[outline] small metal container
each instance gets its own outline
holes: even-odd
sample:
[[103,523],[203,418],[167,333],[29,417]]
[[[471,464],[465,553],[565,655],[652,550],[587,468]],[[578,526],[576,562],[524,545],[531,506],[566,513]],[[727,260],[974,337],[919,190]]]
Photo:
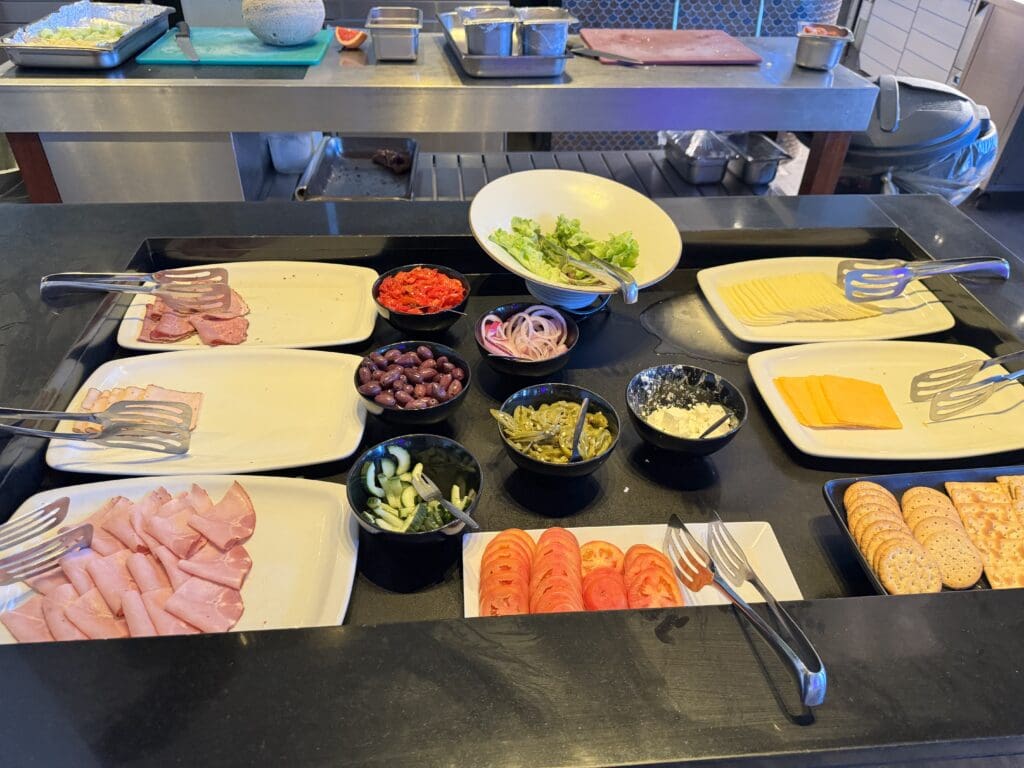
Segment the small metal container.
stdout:
[[673,167],[688,183],[696,185],[720,183],[724,177],[728,162],[738,154],[714,132],[705,130],[670,132],[665,147],[666,158]]
[[832,70],[839,62],[847,43],[854,39],[852,31],[845,27],[826,24],[809,24],[804,26],[798,34],[798,44],[795,59],[796,65],[804,68],[827,71]]
[[517,10],[519,21],[523,55],[556,56],[564,54],[566,49],[570,25],[578,23],[578,20],[561,7],[524,7]]
[[[330,201],[379,199],[410,199],[412,195],[412,181],[417,151],[417,142],[406,138],[325,136],[321,142],[302,175],[295,191],[296,199],[302,201]],[[400,152],[409,157],[409,172],[397,173],[373,160],[380,151]]]
[[443,33],[464,72],[471,77],[480,78],[549,78],[561,76],[564,72],[565,64],[572,56],[564,52],[555,56],[477,56],[469,54],[467,45],[466,32],[458,13],[452,12],[436,14]]
[[422,10],[410,7],[389,7],[371,7],[365,25],[371,32],[375,57],[375,61],[414,61],[418,59],[419,37],[422,26]]
[[465,31],[469,55],[502,56],[513,56],[513,37],[518,18],[513,9],[506,6],[471,6],[457,9]]
[[768,184],[775,178],[780,162],[792,158],[783,148],[762,134],[755,133],[725,135],[724,139],[735,152],[737,156],[728,162],[728,170],[748,185],[753,186]]

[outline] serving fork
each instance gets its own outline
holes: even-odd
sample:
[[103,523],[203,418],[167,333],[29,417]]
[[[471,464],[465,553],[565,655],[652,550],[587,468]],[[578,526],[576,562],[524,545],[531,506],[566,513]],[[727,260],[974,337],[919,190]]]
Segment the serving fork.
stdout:
[[0,526],[0,551],[4,550],[33,538],[59,525],[66,517],[70,503],[69,497],[65,496],[36,509],[30,511]]
[[43,438],[78,441],[88,441],[113,447],[180,455],[188,452],[190,441],[190,426],[192,418],[192,407],[179,402],[125,400],[110,405],[104,412],[78,413],[6,408],[0,408],[0,419],[37,419],[81,422],[98,426],[100,430],[83,433],[61,432],[25,427],[20,425],[0,423],[0,432]]
[[[666,531],[665,548],[678,578],[691,592],[697,592],[710,585],[715,586],[760,633],[782,660],[788,663],[798,683],[802,703],[809,708],[823,703],[827,687],[827,674],[819,655],[793,620],[776,601],[775,606],[786,618],[780,620],[789,632],[796,630],[795,638],[810,650],[812,668],[808,667],[787,641],[766,622],[733,588],[719,573],[719,564],[704,548],[676,514],[672,514]],[[774,598],[769,603],[770,608]]]
[[413,472],[411,478],[412,484],[417,494],[426,502],[437,501],[454,517],[461,521],[472,530],[480,530],[479,524],[469,515],[447,499],[435,482],[424,473],[420,472]]
[[865,260],[851,259],[840,262],[837,268],[836,279],[838,285],[843,288],[847,299],[853,302],[870,302],[899,297],[912,281],[943,275],[972,273],[974,277],[1007,280],[1010,273],[1010,266],[1007,260],[996,257],[966,257],[958,259],[912,262],[895,259],[885,260]]
[[197,267],[163,270],[151,273],[126,272],[96,273],[75,272],[51,274],[42,278],[40,285],[41,298],[45,303],[58,307],[65,307],[85,300],[89,292],[119,292],[152,295],[161,299],[173,310],[184,313],[225,311],[230,305],[231,297],[227,271],[223,268]]
[[933,399],[939,392],[970,383],[974,376],[987,368],[1024,357],[1024,349],[1004,355],[984,360],[970,361],[923,372],[915,376],[911,382],[910,399],[915,402],[921,402]]
[[998,391],[1024,377],[1024,369],[1011,373],[1001,374],[984,379],[980,381],[953,387],[937,393],[932,399],[928,415],[932,421],[944,421],[955,417],[980,406],[987,401]]
[[38,576],[59,566],[60,559],[69,553],[90,547],[93,534],[93,525],[84,524],[60,533],[55,537],[22,551],[0,559],[0,586],[6,586]]

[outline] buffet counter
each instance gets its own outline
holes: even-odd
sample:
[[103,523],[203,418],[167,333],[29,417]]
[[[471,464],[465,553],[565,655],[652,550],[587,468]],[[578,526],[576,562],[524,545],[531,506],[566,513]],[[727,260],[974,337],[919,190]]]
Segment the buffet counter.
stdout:
[[[9,206],[0,209],[11,235],[7,259],[0,261],[0,402],[60,407],[98,364],[118,355],[113,339],[125,303],[107,298],[53,317],[38,301],[38,276],[56,270],[105,270],[178,256],[341,261],[384,269],[418,260],[449,264],[469,275],[472,291],[467,314],[444,339],[470,361],[474,378],[466,406],[433,431],[456,438],[479,459],[485,480],[477,517],[485,529],[663,523],[672,512],[699,521],[710,505],[728,520],[770,521],[805,599],[789,606],[826,662],[830,683],[826,703],[812,711],[801,708],[782,665],[729,607],[696,607],[466,620],[462,611],[462,582],[457,569],[437,585],[408,594],[387,591],[358,576],[343,627],[118,641],[0,646],[5,691],[0,710],[6,724],[5,753],[12,764],[127,764],[195,760],[211,765],[276,764],[589,766],[692,763],[704,765],[883,765],[1024,753],[1024,715],[1010,704],[1024,695],[1017,655],[1024,611],[1024,591],[992,590],[900,597],[877,596],[821,497],[823,482],[850,474],[1019,464],[1020,454],[905,465],[810,458],[793,448],[767,412],[740,357],[715,342],[715,324],[697,297],[695,267],[774,255],[879,251],[891,242],[913,243],[934,259],[964,254],[1014,257],[961,214],[935,197],[678,199],[663,203],[684,236],[680,269],[628,307],[614,299],[609,310],[583,322],[583,338],[559,380],[593,387],[623,412],[624,384],[637,369],[660,362],[684,362],[717,369],[740,387],[751,407],[747,425],[731,444],[709,459],[664,459],[625,425],[616,451],[594,476],[560,488],[517,471],[501,448],[494,425],[479,417],[518,386],[486,369],[472,343],[472,319],[496,305],[523,297],[523,283],[486,259],[468,233],[465,203],[422,203],[396,218],[391,204],[261,204],[94,206]],[[1023,297],[1020,280],[964,290],[951,281],[934,289],[956,315],[958,331],[990,352],[1019,346]],[[20,439],[0,445],[1,517],[38,489],[89,481],[88,477],[44,469],[39,443]],[[669,351],[642,327],[642,311],[669,297],[694,297],[689,319],[694,345]],[[283,473],[345,483],[350,459]],[[379,319],[372,338],[344,351],[363,354],[399,337]],[[371,419],[362,442],[365,447],[403,431]],[[374,556],[361,541],[360,559]]]

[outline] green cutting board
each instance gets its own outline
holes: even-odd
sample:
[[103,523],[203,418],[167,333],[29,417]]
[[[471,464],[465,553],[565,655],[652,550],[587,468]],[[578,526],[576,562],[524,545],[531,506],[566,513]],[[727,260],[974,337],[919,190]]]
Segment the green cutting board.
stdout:
[[190,64],[272,66],[311,66],[319,63],[324,56],[332,36],[331,30],[321,30],[312,41],[298,46],[278,47],[263,44],[247,28],[193,27],[191,31],[192,44],[201,61],[193,63],[181,50],[176,41],[174,27],[137,58],[138,63],[163,65]]

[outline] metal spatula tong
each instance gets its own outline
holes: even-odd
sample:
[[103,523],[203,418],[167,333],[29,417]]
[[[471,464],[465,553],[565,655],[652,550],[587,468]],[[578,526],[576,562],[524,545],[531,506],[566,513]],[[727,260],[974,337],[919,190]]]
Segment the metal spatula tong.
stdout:
[[172,310],[183,313],[212,312],[225,310],[230,306],[231,296],[226,269],[201,267],[164,270],[152,273],[58,273],[43,277],[40,284],[41,299],[53,307],[65,307],[85,300],[89,292],[117,292],[153,295],[163,300]]
[[961,259],[915,262],[908,262],[894,259],[877,261],[852,259],[843,261],[838,265],[836,279],[839,286],[843,288],[847,299],[853,302],[871,302],[899,297],[912,281],[950,274],[971,274],[972,278],[995,279],[1007,280],[1010,273],[1009,263],[1005,259],[992,257],[967,257]]

